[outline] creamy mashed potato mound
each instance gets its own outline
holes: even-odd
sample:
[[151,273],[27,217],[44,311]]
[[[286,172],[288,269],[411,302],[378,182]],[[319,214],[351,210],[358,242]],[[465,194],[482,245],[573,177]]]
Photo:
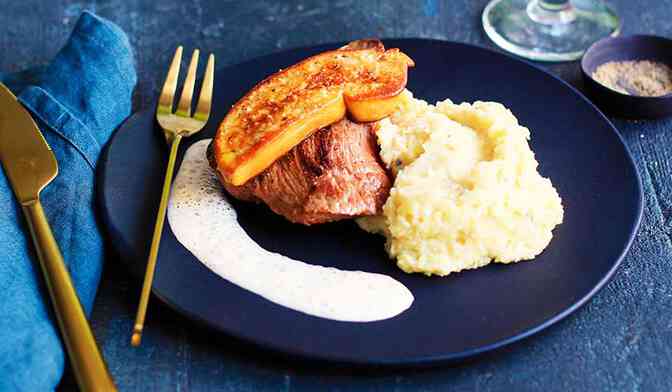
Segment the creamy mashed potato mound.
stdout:
[[358,224],[367,231],[383,234],[387,238],[386,247],[388,253],[403,271],[440,275],[483,266],[491,262],[508,263],[531,259],[542,252],[552,238],[552,229],[564,220],[561,199],[549,179],[542,177],[537,171],[538,164],[528,144],[531,132],[520,124],[510,111],[498,102],[482,102],[455,104],[447,100],[430,105],[406,92],[408,99],[405,105],[392,116],[381,121],[377,134],[383,161],[396,177],[391,193],[383,208],[383,215],[358,219]]

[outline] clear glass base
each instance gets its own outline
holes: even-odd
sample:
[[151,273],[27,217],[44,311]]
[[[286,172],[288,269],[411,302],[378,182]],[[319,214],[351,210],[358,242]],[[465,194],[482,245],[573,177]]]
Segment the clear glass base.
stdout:
[[600,0],[574,0],[570,1],[554,0],[492,0],[486,7],[481,18],[486,34],[501,48],[520,56],[539,61],[568,61],[578,59],[592,43],[604,37],[616,35],[620,32],[620,18]]

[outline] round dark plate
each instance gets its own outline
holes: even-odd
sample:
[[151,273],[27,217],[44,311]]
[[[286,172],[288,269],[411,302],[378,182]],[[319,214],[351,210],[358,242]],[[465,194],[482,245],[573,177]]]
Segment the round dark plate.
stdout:
[[[552,243],[535,261],[505,266],[499,264],[442,278],[403,274],[385,255],[382,238],[362,232],[352,221],[308,227],[291,224],[258,205],[235,203],[241,225],[262,247],[309,263],[388,274],[406,285],[416,298],[411,308],[395,318],[371,323],[340,322],[314,317],[284,308],[236,286],[214,274],[182,247],[166,224],[152,291],[170,306],[221,331],[271,349],[302,357],[365,364],[419,364],[460,359],[509,344],[546,328],[579,308],[609,280],[631,244],[642,215],[642,194],[639,176],[630,154],[613,126],[590,102],[564,82],[534,66],[498,52],[459,43],[414,39],[385,41],[387,47],[399,47],[413,58],[418,66],[410,71],[408,86],[417,96],[432,102],[448,97],[455,101],[493,100],[505,103],[532,132],[531,144],[539,161],[541,174],[550,177],[564,200],[565,222],[555,230]],[[116,133],[103,160],[99,186],[101,207],[111,240],[137,273],[143,272],[168,151],[151,112],[136,114]],[[180,160],[186,146],[199,139],[211,137],[229,107],[258,81],[273,72],[313,54],[340,46],[336,44],[285,51],[219,70],[215,77],[214,111],[208,128],[182,145]]]

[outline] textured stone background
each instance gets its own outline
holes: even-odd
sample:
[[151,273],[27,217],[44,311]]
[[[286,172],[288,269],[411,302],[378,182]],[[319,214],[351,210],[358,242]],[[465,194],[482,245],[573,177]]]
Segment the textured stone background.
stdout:
[[[483,391],[672,391],[672,243],[671,239],[672,191],[672,135],[672,120],[630,122],[614,120],[638,163],[646,190],[646,206],[643,227],[615,279],[580,311],[547,331],[501,351],[459,366],[419,370],[356,369],[287,361],[197,326],[153,300],[142,348],[132,350],[128,344],[139,288],[115,255],[110,252],[93,316],[94,329],[121,390],[313,391],[317,390],[408,391],[478,390]],[[365,37],[430,37],[492,46],[481,30],[480,15],[487,0],[403,1],[191,1],[108,0],[72,2],[61,0],[0,0],[0,71],[13,71],[48,61],[62,45],[80,12],[86,8],[114,21],[127,31],[136,49],[139,79],[135,105],[137,109],[150,107],[176,44],[199,48],[216,53],[219,67],[288,48]],[[624,34],[642,33],[672,37],[672,0],[617,1],[611,1],[624,20]],[[547,67],[581,89],[577,62]],[[74,388],[71,378],[66,378],[63,389]]]

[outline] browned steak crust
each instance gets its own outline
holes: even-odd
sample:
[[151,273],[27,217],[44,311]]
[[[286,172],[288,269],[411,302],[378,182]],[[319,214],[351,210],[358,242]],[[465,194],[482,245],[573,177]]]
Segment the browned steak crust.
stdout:
[[[293,222],[309,225],[380,213],[383,205],[388,196],[391,185],[390,177],[380,161],[373,125],[354,123],[346,118],[318,131],[295,147],[264,171],[241,186],[233,186],[220,179],[226,190],[235,198],[247,201],[263,202],[275,212]],[[210,145],[208,149],[208,157],[211,166],[216,167]]]

